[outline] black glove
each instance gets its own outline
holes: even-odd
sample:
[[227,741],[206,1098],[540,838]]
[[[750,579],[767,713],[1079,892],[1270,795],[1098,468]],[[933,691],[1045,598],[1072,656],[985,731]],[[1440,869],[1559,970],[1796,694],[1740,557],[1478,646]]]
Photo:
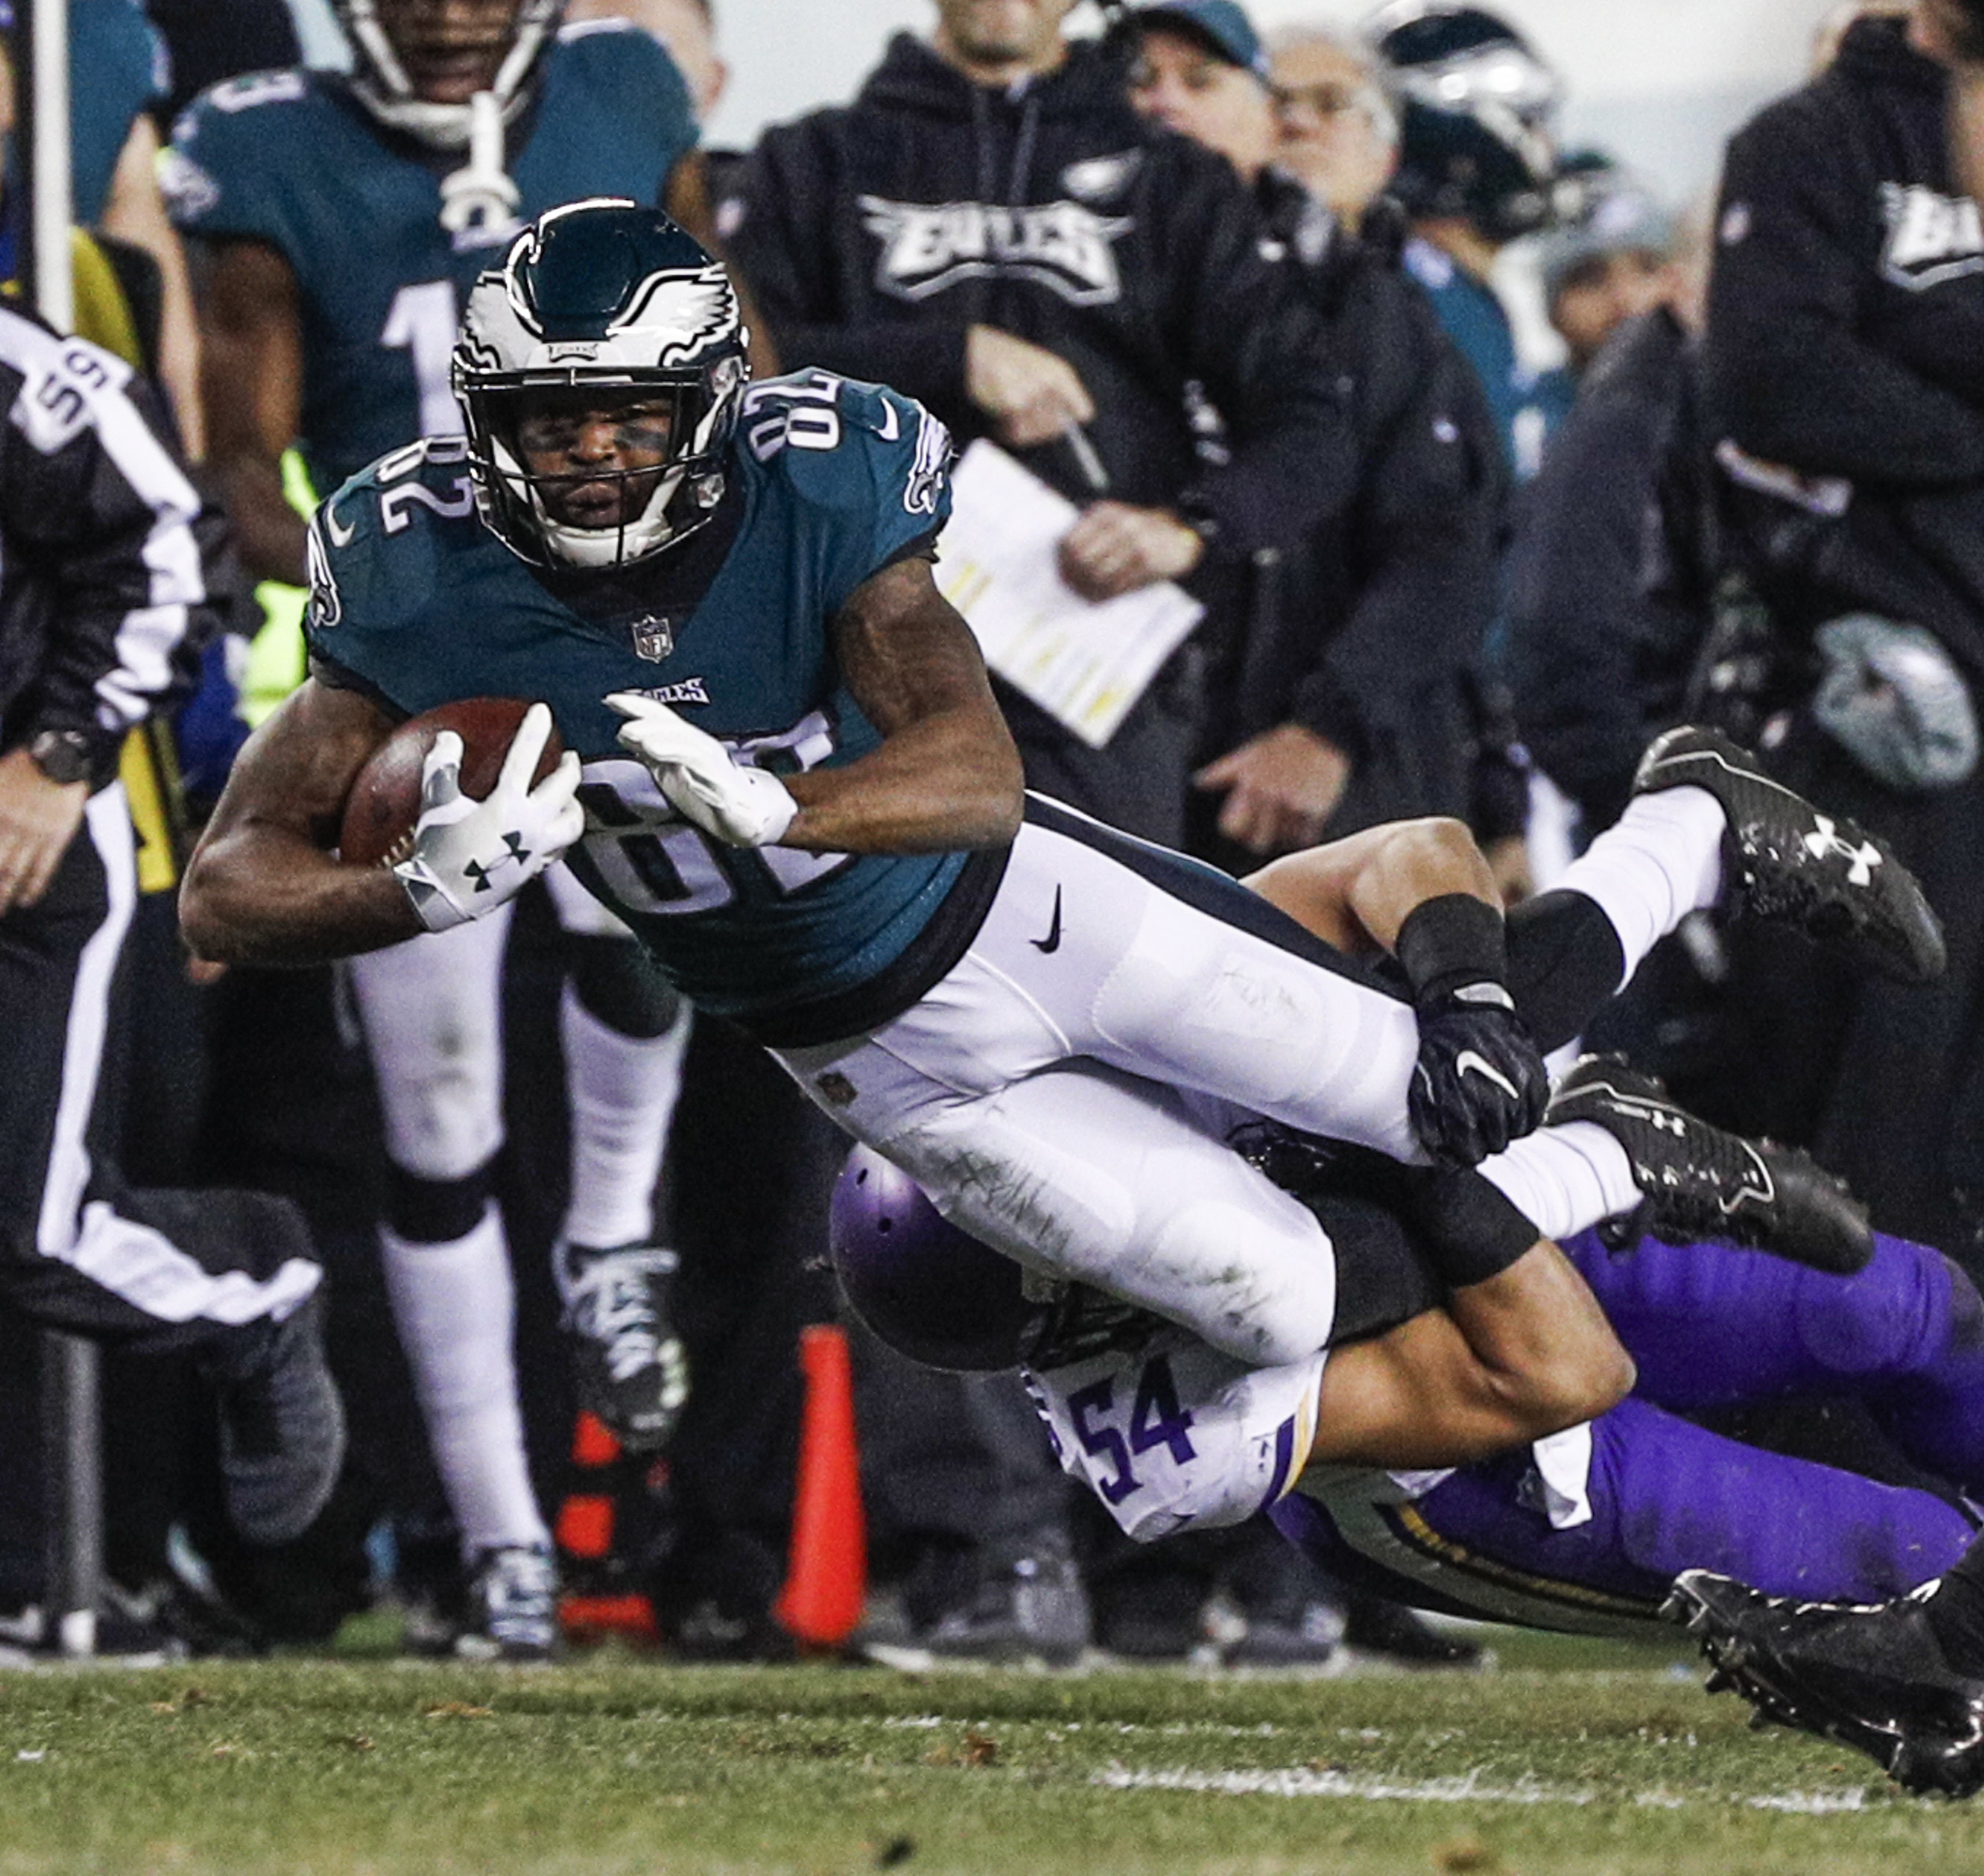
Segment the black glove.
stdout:
[[1437,1160],[1450,1166],[1471,1167],[1540,1125],[1550,1090],[1547,1070],[1504,986],[1484,979],[1418,1005],[1419,1049],[1408,1102],[1415,1133]]
[[1455,894],[1432,899],[1416,908],[1400,927],[1395,952],[1413,989],[1421,1043],[1409,1098],[1409,1114],[1417,1137],[1436,1160],[1451,1166],[1470,1167],[1540,1125],[1550,1092],[1547,1070],[1506,987],[1506,938],[1500,910],[1470,895]]

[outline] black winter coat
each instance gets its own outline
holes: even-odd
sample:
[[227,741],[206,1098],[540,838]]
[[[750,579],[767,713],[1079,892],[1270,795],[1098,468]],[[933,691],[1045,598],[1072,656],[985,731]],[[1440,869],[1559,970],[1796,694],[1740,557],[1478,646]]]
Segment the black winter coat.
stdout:
[[[1076,42],[1057,71],[1006,92],[974,86],[913,38],[900,35],[851,107],[819,112],[765,136],[724,226],[786,363],[884,381],[921,400],[967,443],[990,427],[966,395],[965,341],[972,324],[987,324],[1056,352],[1077,371],[1098,408],[1089,433],[1118,501],[1181,509],[1208,533],[1209,552],[1188,585],[1209,606],[1207,626],[1175,657],[1103,750],[1091,750],[1014,690],[996,686],[1034,786],[1146,837],[1175,846],[1184,840],[1188,777],[1202,737],[1201,659],[1244,629],[1252,557],[1292,545],[1348,498],[1355,465],[1341,382],[1320,324],[1259,250],[1260,227],[1248,194],[1224,159],[1143,122],[1128,106],[1120,65],[1096,45]],[[1071,449],[1058,443],[1017,453],[1035,474],[1080,505],[1094,498]],[[1195,383],[1228,418],[1231,452],[1217,465],[1198,461],[1188,414]]]
[[1297,184],[1270,173],[1257,192],[1275,255],[1324,322],[1347,382],[1358,469],[1349,502],[1322,519],[1299,549],[1282,557],[1272,603],[1257,603],[1208,742],[1228,748],[1282,721],[1302,723],[1352,757],[1354,778],[1332,827],[1339,832],[1399,816],[1468,812],[1472,734],[1462,695],[1462,675],[1476,658],[1496,606],[1497,541],[1506,489],[1500,444],[1478,381],[1422,292],[1401,270],[1398,230],[1382,204],[1363,240],[1317,225],[1318,209]]
[[1580,807],[1593,831],[1610,824],[1624,808],[1639,759],[1654,735],[1681,720],[1691,673],[1712,621],[1718,542],[1709,446],[1703,433],[1699,355],[1674,315],[1663,310],[1633,323],[1614,336],[1592,364],[1527,497],[1508,567],[1510,671],[1521,731],[1537,763]]
[[1719,432],[1754,458],[1817,481],[1795,498],[1739,485],[1733,504],[1741,543],[1761,589],[1795,629],[1858,608],[1921,623],[1936,633],[1975,677],[1984,680],[1984,228],[1953,179],[1945,132],[1947,78],[1942,68],[1909,48],[1899,22],[1868,19],[1851,29],[1832,71],[1766,109],[1731,142],[1725,170],[1707,346],[1712,411]]

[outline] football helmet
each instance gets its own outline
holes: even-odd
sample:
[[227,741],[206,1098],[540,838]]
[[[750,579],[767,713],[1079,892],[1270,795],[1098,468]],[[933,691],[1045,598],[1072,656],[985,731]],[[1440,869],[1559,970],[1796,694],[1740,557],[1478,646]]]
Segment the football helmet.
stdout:
[[[501,268],[482,274],[471,293],[452,366],[452,384],[465,416],[473,482],[482,520],[515,554],[532,565],[603,571],[635,564],[678,543],[705,523],[724,492],[724,465],[749,367],[738,298],[724,267],[665,213],[622,199],[594,199],[552,209],[515,238]],[[659,467],[609,472],[588,480],[655,482],[638,512],[592,527],[558,517],[546,495],[573,476],[532,473],[518,440],[518,425],[535,393],[596,390],[601,405],[665,404],[669,411],[666,453]]]
[[1464,216],[1491,240],[1506,241],[1539,230],[1556,219],[1558,174],[1556,120],[1562,96],[1559,79],[1512,27],[1484,8],[1445,0],[1397,0],[1374,16],[1366,30],[1387,68],[1403,110],[1399,167],[1391,190],[1412,216]]
[[[380,17],[379,0],[332,0],[333,9],[354,52],[353,92],[369,112],[381,122],[431,146],[445,149],[467,149],[474,117],[470,103],[438,103],[420,98]],[[564,12],[565,0],[520,0],[511,44],[487,94],[493,97],[505,120],[514,116],[528,99],[528,80]]]
[[829,1253],[843,1292],[856,1313],[881,1341],[922,1365],[960,1371],[990,1371],[1014,1367],[1020,1358],[1021,1331],[1038,1311],[1025,1296],[1021,1267],[950,1223],[911,1178],[872,1148],[858,1145],[850,1154],[832,1195],[829,1217]]

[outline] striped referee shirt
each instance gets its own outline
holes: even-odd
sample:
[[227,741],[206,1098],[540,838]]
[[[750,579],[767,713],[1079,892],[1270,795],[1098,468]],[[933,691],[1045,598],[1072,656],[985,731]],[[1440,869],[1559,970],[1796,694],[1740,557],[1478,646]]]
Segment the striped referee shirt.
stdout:
[[214,545],[220,525],[187,477],[149,389],[123,362],[85,340],[59,336],[28,313],[0,307],[0,400],[8,414],[0,429],[0,747],[15,747],[48,730],[81,733],[88,740],[96,782],[111,778],[125,733],[190,687],[200,648],[220,623],[203,549]]

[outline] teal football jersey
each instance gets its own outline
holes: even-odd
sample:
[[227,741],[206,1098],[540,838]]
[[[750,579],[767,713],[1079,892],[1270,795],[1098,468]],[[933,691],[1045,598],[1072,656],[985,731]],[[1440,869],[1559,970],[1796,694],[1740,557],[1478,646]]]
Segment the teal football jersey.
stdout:
[[[189,237],[261,240],[284,256],[299,282],[304,365],[300,450],[317,490],[329,490],[408,438],[460,431],[447,372],[462,307],[478,273],[498,263],[514,229],[465,240],[441,227],[440,182],[464,163],[464,153],[431,150],[382,129],[335,75],[294,70],[250,75],[209,89],[181,119],[163,175],[176,225]],[[535,100],[511,132],[507,169],[521,195],[516,214],[526,222],[559,203],[590,196],[623,196],[649,206],[663,202],[670,173],[697,138],[686,85],[659,41],[618,22],[567,27],[543,54]]]
[[1444,253],[1422,240],[1408,243],[1404,257],[1407,269],[1430,298],[1442,324],[1475,371],[1485,392],[1504,447],[1506,464],[1517,483],[1528,482],[1538,473],[1547,443],[1575,401],[1575,381],[1562,368],[1538,370],[1520,362],[1509,316],[1493,290],[1464,274]]
[[[920,406],[893,392],[811,371],[748,388],[717,519],[628,582],[534,574],[476,519],[464,441],[433,438],[394,452],[347,484],[320,508],[311,529],[312,597],[306,626],[312,653],[332,682],[354,682],[408,715],[477,695],[543,699],[584,764],[588,834],[569,857],[575,873],[637,931],[685,995],[704,1009],[745,1019],[853,992],[898,960],[942,904],[965,863],[964,855],[856,856],[724,846],[675,816],[646,768],[616,743],[621,720],[602,701],[615,691],[645,692],[724,741],[737,760],[781,774],[845,764],[870,752],[881,740],[846,687],[831,645],[830,623],[862,582],[932,537],[949,514],[949,435]],[[683,565],[702,551],[707,582],[685,587]]]

